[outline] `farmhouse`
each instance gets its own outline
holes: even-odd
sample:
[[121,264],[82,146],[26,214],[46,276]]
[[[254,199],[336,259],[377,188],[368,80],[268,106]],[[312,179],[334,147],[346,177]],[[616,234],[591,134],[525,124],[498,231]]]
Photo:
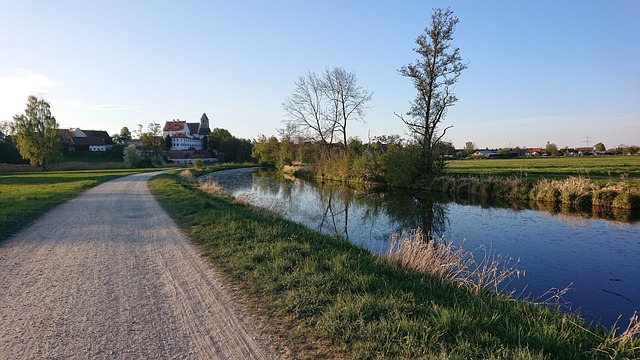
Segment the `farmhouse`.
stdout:
[[204,137],[210,134],[209,120],[205,112],[203,114],[199,123],[188,123],[185,121],[176,119],[165,123],[163,130],[163,137],[169,136],[171,139],[171,150],[187,150],[189,149],[202,150],[202,142]]
[[61,140],[64,147],[67,151],[78,151],[101,152],[105,152],[110,148],[113,143],[111,138],[106,131],[100,130],[82,130],[78,128],[73,128],[69,129],[58,129],[57,132]]

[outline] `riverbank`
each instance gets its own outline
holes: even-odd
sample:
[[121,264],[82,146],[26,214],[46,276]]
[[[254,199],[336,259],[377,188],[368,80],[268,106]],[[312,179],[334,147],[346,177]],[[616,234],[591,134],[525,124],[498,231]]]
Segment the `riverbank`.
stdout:
[[199,190],[194,183],[175,175],[161,175],[150,182],[150,187],[158,199],[190,237],[199,244],[203,252],[234,284],[244,291],[256,310],[268,324],[274,336],[293,349],[295,357],[414,358],[561,358],[571,359],[616,356],[638,357],[638,343],[613,342],[613,333],[601,327],[590,327],[587,331],[581,319],[553,312],[542,306],[537,306],[484,291],[477,294],[431,275],[409,270],[355,246],[340,238],[323,235],[264,211],[234,201],[228,198],[211,196]]
[[[610,211],[614,209],[635,210],[640,209],[640,156],[619,156],[602,158],[557,158],[493,160],[457,160],[448,162],[447,170],[444,176],[402,187],[446,193],[457,196],[482,198],[486,201],[499,201],[521,206],[526,203],[529,207],[558,206],[582,210],[593,208],[595,212]],[[291,168],[287,170],[299,177],[321,181],[333,181],[357,186],[380,187],[397,187],[392,183],[386,182],[382,179],[371,179],[351,174],[315,174],[311,168]]]

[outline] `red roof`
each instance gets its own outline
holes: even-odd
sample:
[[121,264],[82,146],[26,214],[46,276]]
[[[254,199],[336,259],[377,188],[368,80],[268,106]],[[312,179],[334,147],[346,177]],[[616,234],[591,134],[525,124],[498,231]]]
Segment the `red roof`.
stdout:
[[175,121],[167,121],[164,126],[163,131],[168,132],[179,132],[183,131],[186,121],[177,121],[173,120]]

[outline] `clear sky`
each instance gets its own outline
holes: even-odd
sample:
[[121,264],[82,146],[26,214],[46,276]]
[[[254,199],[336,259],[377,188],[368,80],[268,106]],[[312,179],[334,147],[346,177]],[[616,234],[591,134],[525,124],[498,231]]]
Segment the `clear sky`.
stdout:
[[28,95],[33,94],[50,101],[53,114],[63,128],[76,127],[117,133],[124,125],[134,131],[138,124],[159,123],[178,118],[196,123],[206,111],[213,127],[225,128],[237,137],[255,139],[259,134],[274,135],[284,126],[282,104],[293,91],[295,80],[309,70],[320,73],[329,67],[342,67],[357,74],[360,85],[374,92],[365,123],[351,122],[349,134],[365,140],[371,135],[393,134],[406,135],[407,129],[393,113],[407,111],[416,93],[410,80],[399,75],[398,69],[418,58],[413,51],[416,37],[428,26],[433,7],[450,7],[460,20],[453,43],[469,66],[462,74],[454,91],[459,100],[446,117],[445,124],[455,126],[446,133],[457,148],[472,140],[480,147],[542,147],[549,141],[558,145],[576,147],[603,142],[608,148],[622,144],[640,145],[640,0],[492,1],[258,1],[134,1],[0,0],[0,120],[11,120],[14,114],[23,113]]

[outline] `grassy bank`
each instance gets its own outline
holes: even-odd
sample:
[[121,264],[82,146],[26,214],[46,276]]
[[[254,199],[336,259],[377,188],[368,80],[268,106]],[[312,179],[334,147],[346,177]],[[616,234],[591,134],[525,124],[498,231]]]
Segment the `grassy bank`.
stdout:
[[554,179],[572,177],[584,177],[603,182],[618,181],[625,179],[634,185],[640,187],[640,156],[593,156],[589,157],[550,157],[515,159],[467,160],[456,160],[447,162],[447,173],[453,176],[470,176],[519,177],[531,181],[536,181],[542,179]]
[[487,291],[474,292],[432,275],[417,272],[361,249],[340,238],[323,235],[264,211],[221,197],[211,196],[197,188],[193,182],[175,174],[164,174],[153,179],[149,184],[156,197],[181,227],[200,247],[202,251],[250,300],[251,306],[265,321],[271,333],[292,349],[294,358],[340,357],[351,358],[495,358],[532,359],[553,358],[572,359],[640,356],[639,343],[620,340],[601,326],[587,329],[579,318],[555,313],[544,307],[510,299]]
[[139,172],[140,170],[96,170],[92,171],[61,171],[18,173],[0,173],[0,241],[4,240],[14,233],[28,224],[54,206],[73,198],[89,188],[109,180]]

